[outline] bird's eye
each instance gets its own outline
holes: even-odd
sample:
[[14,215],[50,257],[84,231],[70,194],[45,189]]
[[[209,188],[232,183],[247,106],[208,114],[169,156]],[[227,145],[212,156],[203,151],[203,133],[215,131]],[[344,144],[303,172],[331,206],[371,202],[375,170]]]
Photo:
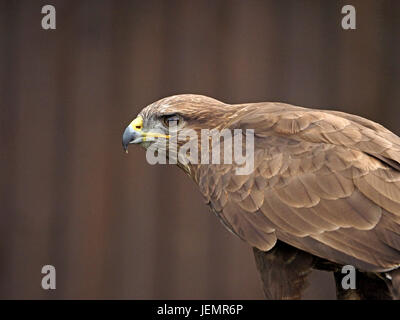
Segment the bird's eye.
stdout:
[[163,117],[163,122],[165,126],[169,128],[169,127],[178,126],[180,122],[181,119],[180,118],[178,115],[168,115]]

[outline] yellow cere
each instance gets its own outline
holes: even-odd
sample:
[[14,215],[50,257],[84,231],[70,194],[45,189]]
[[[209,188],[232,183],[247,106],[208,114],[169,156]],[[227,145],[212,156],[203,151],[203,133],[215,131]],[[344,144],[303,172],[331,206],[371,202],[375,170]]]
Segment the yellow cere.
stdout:
[[131,122],[130,125],[135,131],[140,131],[142,129],[143,123],[143,118],[140,116],[139,116]]

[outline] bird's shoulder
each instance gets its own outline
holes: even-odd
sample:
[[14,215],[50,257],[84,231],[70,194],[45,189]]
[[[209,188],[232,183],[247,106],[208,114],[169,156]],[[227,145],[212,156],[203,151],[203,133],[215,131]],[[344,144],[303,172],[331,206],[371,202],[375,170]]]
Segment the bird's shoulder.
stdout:
[[[301,107],[283,103],[276,103],[270,102],[244,105],[236,120],[231,126],[232,128],[253,129],[256,137],[256,148],[277,148],[287,152],[306,149],[312,145],[316,146],[322,144],[342,147],[363,152],[380,160],[400,171],[400,137],[378,123],[359,116],[338,111],[313,109]],[[335,150],[343,150],[339,148]]]

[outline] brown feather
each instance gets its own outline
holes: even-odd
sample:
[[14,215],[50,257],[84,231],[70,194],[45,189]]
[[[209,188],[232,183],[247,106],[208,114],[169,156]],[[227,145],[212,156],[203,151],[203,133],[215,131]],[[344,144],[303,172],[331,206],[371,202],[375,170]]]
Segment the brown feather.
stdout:
[[277,239],[322,258],[341,264],[353,264],[362,270],[378,272],[394,269],[400,266],[400,138],[379,124],[357,116],[335,111],[309,109],[281,103],[262,103],[229,105],[207,97],[192,95],[180,95],[161,100],[144,109],[141,113],[143,117],[158,115],[166,111],[180,113],[184,118],[186,127],[194,129],[255,129],[255,171],[247,176],[235,175],[235,165],[191,165],[191,175],[209,204],[227,227],[251,245],[261,250],[270,250],[275,244]]

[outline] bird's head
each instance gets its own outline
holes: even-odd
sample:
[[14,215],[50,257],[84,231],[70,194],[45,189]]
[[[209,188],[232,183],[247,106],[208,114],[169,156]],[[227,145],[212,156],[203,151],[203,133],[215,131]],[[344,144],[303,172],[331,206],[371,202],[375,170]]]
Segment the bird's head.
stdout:
[[175,138],[180,134],[189,129],[195,131],[200,138],[200,129],[221,129],[227,123],[226,119],[235,111],[231,106],[214,99],[200,95],[185,94],[165,98],[151,104],[144,108],[132,122],[128,126],[123,133],[122,144],[125,152],[130,144],[139,144],[147,149],[150,146],[158,147],[161,150],[166,147],[168,148],[171,143],[177,143],[178,148],[186,142]]

